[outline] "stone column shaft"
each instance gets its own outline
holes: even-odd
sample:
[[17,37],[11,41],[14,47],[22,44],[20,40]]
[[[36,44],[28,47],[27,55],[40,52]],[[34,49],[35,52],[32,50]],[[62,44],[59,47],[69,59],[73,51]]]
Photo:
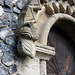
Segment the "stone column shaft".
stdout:
[[46,61],[44,60],[40,60],[40,75],[47,75],[46,68]]

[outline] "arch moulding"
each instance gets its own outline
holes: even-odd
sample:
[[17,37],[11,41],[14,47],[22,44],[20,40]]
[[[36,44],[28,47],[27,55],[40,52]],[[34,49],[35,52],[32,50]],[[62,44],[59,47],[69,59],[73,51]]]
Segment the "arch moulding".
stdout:
[[[22,72],[21,71],[21,75],[28,75],[28,73],[32,75],[34,74],[35,75],[47,75],[46,72],[46,60],[48,60],[53,56],[55,55],[55,48],[53,47],[47,46],[47,40],[49,32],[52,27],[57,21],[62,20],[66,20],[71,21],[74,25],[75,23],[75,15],[74,6],[70,6],[68,3],[68,1],[63,2],[61,1],[55,1],[39,0],[32,0],[29,5],[26,12],[25,11],[25,7],[19,17],[18,24],[18,26],[16,34],[17,34],[19,38],[18,47],[18,51],[21,56],[26,57],[23,61],[25,62],[25,66]],[[20,67],[19,68],[21,69],[22,64],[19,64]]]

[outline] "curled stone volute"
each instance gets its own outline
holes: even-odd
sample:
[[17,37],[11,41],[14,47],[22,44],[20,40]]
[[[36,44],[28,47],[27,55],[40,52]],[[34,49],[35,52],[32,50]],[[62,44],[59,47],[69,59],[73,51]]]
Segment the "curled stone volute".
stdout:
[[35,57],[36,52],[34,42],[38,39],[36,35],[36,33],[33,27],[33,26],[28,23],[25,23],[27,24],[20,26],[22,27],[17,28],[16,33],[16,34],[18,37],[17,49],[20,55],[23,56],[29,56],[33,58],[34,57]]

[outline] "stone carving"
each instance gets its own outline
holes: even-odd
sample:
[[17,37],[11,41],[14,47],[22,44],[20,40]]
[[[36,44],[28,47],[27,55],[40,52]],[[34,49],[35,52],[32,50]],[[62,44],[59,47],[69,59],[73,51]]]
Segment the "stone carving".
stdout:
[[[46,64],[42,64],[47,62],[44,60],[49,60],[51,56],[55,55],[55,51],[50,48],[46,44],[44,37],[45,37],[47,33],[46,32],[48,31],[42,31],[44,30],[42,29],[49,30],[46,27],[46,25],[49,27],[51,27],[46,24],[45,25],[44,24],[45,22],[53,15],[58,13],[60,15],[59,13],[67,14],[74,17],[75,19],[75,1],[73,0],[65,0],[61,1],[57,0],[32,0],[32,1],[31,0],[0,0],[0,9],[3,11],[0,11],[0,61],[0,75],[2,74],[3,75],[28,75],[28,73],[29,71],[31,75],[38,75],[46,75],[46,71],[45,73],[46,68]],[[21,59],[18,57],[17,59],[16,44],[14,39],[16,38],[10,36],[10,35],[14,35],[14,31],[15,31],[17,25],[16,24],[18,17],[18,16],[20,12],[22,12],[21,14],[22,16],[18,18],[22,19],[21,18],[25,21],[18,20],[20,21],[18,22],[22,22],[24,24],[19,28],[17,28],[17,32],[16,35],[19,36],[18,42],[18,46],[17,44],[19,54],[25,57],[26,56],[28,56],[33,57],[26,60],[29,60],[27,61],[23,59],[25,58],[21,58]],[[52,17],[49,23],[54,23],[51,21],[53,20],[54,22],[55,18],[57,19],[58,17]],[[39,32],[39,40],[37,37],[35,31],[35,27],[37,30],[37,35]],[[39,44],[40,43],[42,43],[42,45],[36,45],[35,42],[38,39]],[[20,68],[21,68],[18,72],[18,63],[22,65]],[[24,70],[24,72],[27,72],[27,74],[21,73],[19,74],[20,71],[21,71]],[[34,62],[34,59],[31,59],[35,56],[36,60],[38,59],[38,61]],[[38,63],[38,68],[39,70],[38,70],[37,69],[37,64],[35,63]],[[25,13],[26,9],[27,9],[28,13]],[[32,24],[31,23],[31,22],[35,22],[35,24]],[[41,35],[39,29],[40,31],[41,29],[42,33]],[[29,3],[31,4],[28,7],[28,5]],[[43,37],[41,39],[40,35],[41,36]],[[23,69],[23,66],[24,66],[25,69]],[[32,71],[31,68],[33,68],[34,68]],[[41,74],[40,73],[40,69],[41,69]],[[31,1],[32,2],[30,3],[30,2],[28,1]],[[27,23],[28,21],[30,24]],[[28,9],[26,8],[27,7],[29,8]],[[23,9],[23,12],[21,11]],[[22,13],[24,13],[23,16]],[[43,23],[43,25],[41,25],[42,23]],[[17,60],[20,60],[20,63],[19,61]],[[25,63],[22,64],[22,63],[23,62]],[[34,70],[35,70],[35,72],[34,74]],[[39,74],[37,73],[39,71],[39,73]],[[73,34],[72,37],[73,39]],[[15,63],[18,62],[17,64]],[[25,7],[23,6],[25,5]],[[34,25],[34,29],[33,26]],[[26,64],[27,62],[27,66]],[[24,10],[23,8],[24,7]],[[43,45],[44,44],[46,45]],[[41,61],[41,64],[40,63]],[[32,64],[32,67],[31,66]],[[10,67],[7,67],[8,66]],[[41,67],[40,66],[41,65]],[[35,68],[36,67],[36,69]]]
[[35,31],[33,27],[34,26],[28,23],[25,24],[21,26],[22,27],[17,28],[16,34],[18,37],[18,41],[17,48],[20,55],[25,56],[29,56],[33,58],[34,57],[36,52],[34,42],[38,39],[35,33]]

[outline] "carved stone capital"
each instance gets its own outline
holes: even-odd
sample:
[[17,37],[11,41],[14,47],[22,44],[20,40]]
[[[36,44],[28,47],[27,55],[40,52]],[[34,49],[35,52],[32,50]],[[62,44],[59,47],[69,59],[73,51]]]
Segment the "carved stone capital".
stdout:
[[23,25],[18,28],[17,29],[16,34],[18,37],[18,41],[17,48],[20,55],[24,57],[27,56],[32,57],[30,58],[34,58],[36,53],[34,42],[38,39],[36,35],[36,33],[33,27],[33,26],[28,23],[24,25]]

